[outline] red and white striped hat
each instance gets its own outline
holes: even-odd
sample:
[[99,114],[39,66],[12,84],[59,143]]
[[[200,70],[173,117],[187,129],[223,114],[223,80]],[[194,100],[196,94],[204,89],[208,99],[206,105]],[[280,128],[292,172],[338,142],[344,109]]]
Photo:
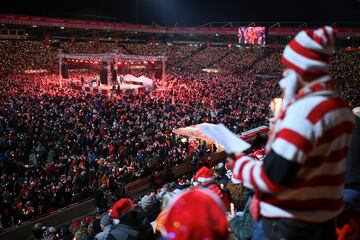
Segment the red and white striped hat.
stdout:
[[308,77],[316,77],[320,76],[329,72],[330,64],[330,59],[334,49],[335,30],[331,26],[327,26],[314,30],[304,30],[298,33],[294,39],[286,46],[281,60],[284,66],[290,68],[294,70],[300,75]]

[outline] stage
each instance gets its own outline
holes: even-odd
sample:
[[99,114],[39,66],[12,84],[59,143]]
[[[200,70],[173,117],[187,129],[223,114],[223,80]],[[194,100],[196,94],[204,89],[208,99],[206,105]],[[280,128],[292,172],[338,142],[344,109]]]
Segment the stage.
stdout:
[[[116,95],[117,94],[117,90],[112,90],[114,88],[111,86],[105,85],[95,86],[91,86],[88,84],[84,84],[83,86],[79,85],[74,85],[72,88],[78,91],[81,91],[85,93],[90,94],[97,93],[110,96],[112,94]],[[148,88],[143,87],[145,86],[131,84],[124,83],[120,85],[120,92],[123,94],[132,92],[136,93],[140,91],[148,91],[152,89]],[[117,86],[116,85],[116,89],[119,87]]]

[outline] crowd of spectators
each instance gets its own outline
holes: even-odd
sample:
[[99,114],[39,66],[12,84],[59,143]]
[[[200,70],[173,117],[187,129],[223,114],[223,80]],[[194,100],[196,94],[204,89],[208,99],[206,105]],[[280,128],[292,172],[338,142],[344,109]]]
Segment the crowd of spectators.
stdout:
[[[157,81],[159,88],[158,92],[185,110],[185,116],[181,123],[185,125],[191,125],[198,122],[211,122],[216,123],[221,122],[228,126],[233,131],[238,134],[252,127],[254,123],[262,122],[269,118],[269,114],[268,101],[273,98],[279,95],[279,88],[276,87],[276,80],[272,79],[263,80],[252,75],[245,75],[240,78],[236,75],[216,75],[209,73],[197,73],[182,71],[174,71],[169,74],[165,82]],[[253,94],[256,88],[257,94]]]
[[202,50],[197,52],[190,57],[178,64],[176,65],[184,69],[195,70],[199,70],[212,66],[213,64],[226,57],[231,51],[228,47],[218,46],[220,47],[208,47]]
[[[71,202],[88,197],[104,184],[113,191],[120,185],[151,174],[166,167],[171,167],[190,159],[187,142],[182,142],[171,133],[174,128],[206,122],[223,122],[235,132],[240,133],[256,122],[264,120],[270,115],[264,98],[273,98],[277,93],[269,87],[275,82],[248,78],[240,81],[233,77],[213,77],[209,74],[186,74],[172,73],[166,81],[158,81],[158,90],[154,93],[142,93],[118,96],[114,99],[103,96],[86,96],[67,88],[60,88],[58,75],[45,74],[41,75],[11,74],[2,78],[1,102],[1,160],[3,213],[10,213],[11,218],[2,217],[4,227],[27,220],[34,216],[65,206]],[[262,99],[251,94],[251,90],[256,85],[263,85]]]
[[[186,235],[190,238],[180,238],[181,231],[177,233],[179,239],[190,239],[195,234],[201,235],[218,234],[220,228],[210,224],[207,232],[198,227],[199,222],[205,222],[205,225],[210,223],[212,218],[218,222],[222,220],[224,225],[220,227],[223,239],[229,235],[227,221],[236,217],[249,218],[249,212],[247,203],[253,193],[248,190],[241,184],[231,179],[231,171],[227,170],[223,161],[214,166],[204,162],[200,164],[197,172],[193,175],[186,175],[174,181],[165,184],[155,190],[131,199],[122,197],[114,199],[114,203],[109,205],[99,213],[75,219],[68,225],[64,225],[56,229],[52,227],[42,225],[41,223],[35,224],[33,231],[36,239],[78,239],[87,240],[94,239],[98,240],[127,239],[159,239],[164,232],[172,226],[171,220],[165,218],[171,216],[178,218],[178,213],[171,212],[171,209],[177,209],[189,215],[193,209],[199,213],[198,218],[185,218],[179,224],[188,228],[182,233]],[[217,198],[222,199],[223,203],[219,205],[213,201],[203,202],[206,195]],[[172,208],[176,203],[174,196],[182,194],[181,208]],[[206,175],[211,180],[203,181],[200,178]],[[255,222],[248,222],[249,229],[253,228]],[[218,215],[212,214],[219,207]],[[192,201],[185,200],[187,194]],[[208,212],[208,207],[212,205],[212,211]],[[233,233],[231,239],[237,239]],[[230,208],[230,201],[235,204]],[[202,218],[203,215],[207,215],[207,218]],[[263,155],[257,155],[260,159]],[[249,235],[253,230],[249,230]],[[196,199],[196,203],[192,202]]]
[[54,70],[58,62],[56,49],[39,41],[23,41],[1,40],[0,43],[0,69],[10,71],[20,72],[31,69],[43,69]]
[[[60,88],[58,74],[25,74],[18,71],[30,69],[47,69],[52,71],[57,64],[56,49],[43,43],[34,41],[0,41],[0,67],[2,71],[0,79],[0,144],[1,204],[0,215],[2,228],[6,228],[96,194],[97,190],[121,193],[123,184],[145,176],[149,176],[163,169],[169,169],[173,166],[193,159],[187,142],[183,142],[172,134],[172,129],[205,122],[216,123],[222,122],[234,132],[238,134],[253,127],[257,123],[265,121],[270,117],[269,102],[280,94],[276,78],[259,78],[256,74],[279,75],[280,66],[278,53],[271,49],[256,48],[202,47],[198,46],[159,44],[127,44],[122,47],[124,53],[147,55],[164,55],[169,57],[169,67],[166,80],[156,80],[156,91],[149,93],[121,94],[114,98],[101,95],[84,95],[64,86]],[[359,55],[340,53],[334,55],[331,72],[342,95],[354,106],[360,104],[359,85]],[[93,53],[112,51],[115,47],[112,43],[101,43],[95,48],[92,43],[61,44],[66,52]],[[220,72],[216,74],[201,72],[204,67],[219,68]],[[210,151],[199,144],[202,152]],[[89,73],[87,77],[92,78],[93,73]]]
[[333,58],[331,68],[331,74],[335,81],[338,91],[342,96],[344,98],[348,101],[351,106],[355,107],[360,105],[360,96],[359,92],[360,80],[360,67],[359,69],[360,61],[360,54],[344,54],[336,51]]
[[[114,202],[108,205],[98,213],[74,219],[70,224],[60,226],[56,229],[50,226],[44,226],[40,223],[35,224],[33,232],[36,239],[57,240],[64,239],[93,240],[154,239],[194,239],[195,235],[197,239],[226,239],[230,240],[243,239],[251,239],[256,224],[250,213],[250,205],[254,192],[248,189],[238,180],[233,177],[225,162],[221,161],[215,165],[207,162],[202,162],[193,175],[189,174],[178,179],[165,184],[155,190],[131,199],[124,197],[114,198]],[[359,235],[360,213],[349,210],[340,215],[337,220],[336,232],[339,239],[351,239]],[[260,149],[251,152],[250,156],[260,162],[265,156],[264,150],[260,145]],[[104,200],[106,196],[101,196]]]
[[[183,162],[187,157],[185,143],[177,140],[171,133],[174,119],[169,119],[172,113],[171,107],[167,102],[151,101],[150,95],[129,95],[116,100],[108,99],[104,96],[85,96],[65,88],[60,88],[57,75],[34,76],[15,74],[1,78],[1,116],[0,120],[1,132],[0,140],[1,150],[1,176],[2,222],[4,228],[27,220],[32,217],[47,212],[92,195],[97,188],[105,185],[114,192],[120,183],[126,183],[148,175],[163,168]],[[135,110],[139,115],[132,114]]]
[[190,46],[186,44],[174,44],[170,43],[166,44],[162,43],[153,43],[141,44],[131,43],[127,43],[122,45],[124,49],[125,49],[131,54],[149,56],[165,56],[168,58],[167,63],[168,65],[175,66],[182,63],[186,59],[201,49],[203,49],[203,45],[201,46],[196,44]]
[[64,52],[69,53],[87,53],[87,54],[91,53],[95,54],[96,53],[101,53],[112,52],[117,48],[113,42],[99,42],[99,43],[92,41],[88,42],[77,42],[73,43],[69,42],[65,42],[61,43],[60,48],[64,50]]

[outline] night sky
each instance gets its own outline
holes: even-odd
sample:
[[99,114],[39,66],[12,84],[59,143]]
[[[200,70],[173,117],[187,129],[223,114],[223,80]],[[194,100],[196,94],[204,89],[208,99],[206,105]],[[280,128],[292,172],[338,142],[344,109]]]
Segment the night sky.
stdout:
[[1,0],[0,12],[30,15],[51,16],[60,17],[65,14],[71,17],[77,18],[72,14],[104,16],[115,18],[119,21],[122,21],[131,23],[150,24],[154,21],[156,24],[170,26],[177,24],[180,26],[198,26],[210,22],[226,22],[230,21],[259,22],[360,22],[360,0],[313,0],[295,1],[287,0],[275,1],[269,0],[265,1],[255,0],[222,1],[206,0],[90,0],[86,1],[80,0],[39,0],[35,1],[27,0]]

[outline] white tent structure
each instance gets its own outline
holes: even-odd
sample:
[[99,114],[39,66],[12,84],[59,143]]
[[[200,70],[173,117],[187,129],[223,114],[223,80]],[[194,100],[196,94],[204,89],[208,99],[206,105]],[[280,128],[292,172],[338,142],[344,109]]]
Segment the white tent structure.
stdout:
[[194,125],[186,127],[174,129],[172,132],[178,135],[200,139],[206,141],[210,141],[212,142],[213,140],[209,138],[201,132],[199,126],[215,126],[215,124],[206,123],[202,123],[200,124]]
[[143,86],[148,87],[152,87],[153,85],[153,80],[144,76],[140,76],[138,79],[143,83]]
[[130,84],[140,85],[145,87],[146,88],[152,87],[153,85],[153,80],[144,76],[136,77],[130,74],[126,74],[128,75],[123,76],[124,82]]

